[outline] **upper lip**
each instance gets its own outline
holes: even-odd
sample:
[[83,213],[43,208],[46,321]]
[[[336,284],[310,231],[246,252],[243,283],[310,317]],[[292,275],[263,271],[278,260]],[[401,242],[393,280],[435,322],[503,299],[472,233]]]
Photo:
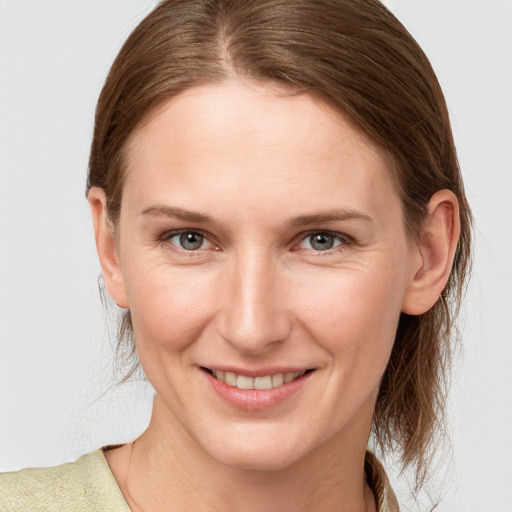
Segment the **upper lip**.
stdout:
[[308,370],[312,370],[315,368],[303,366],[276,366],[254,369],[249,369],[226,365],[215,365],[209,366],[201,365],[202,368],[213,371],[231,372],[238,375],[242,375],[255,378],[262,376],[290,373],[300,372],[301,373]]

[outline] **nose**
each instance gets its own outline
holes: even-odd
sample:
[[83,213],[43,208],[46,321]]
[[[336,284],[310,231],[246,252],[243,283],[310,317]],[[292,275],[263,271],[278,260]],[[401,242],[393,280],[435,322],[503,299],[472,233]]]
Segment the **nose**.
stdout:
[[278,264],[267,255],[254,251],[250,254],[245,253],[234,258],[228,269],[223,272],[221,285],[219,289],[218,331],[223,338],[240,351],[248,354],[261,355],[266,353],[289,336],[292,324],[291,315],[287,307],[285,282],[279,277]]

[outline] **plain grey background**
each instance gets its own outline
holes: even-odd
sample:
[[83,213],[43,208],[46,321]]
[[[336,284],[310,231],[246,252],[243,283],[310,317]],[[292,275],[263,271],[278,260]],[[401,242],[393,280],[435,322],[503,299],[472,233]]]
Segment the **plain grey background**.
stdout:
[[[0,471],[61,463],[105,444],[130,440],[143,430],[149,418],[152,392],[148,385],[134,383],[113,389],[112,354],[97,287],[99,271],[84,191],[88,154],[96,99],[113,58],[132,28],[156,2],[147,0],[0,0]],[[385,2],[422,45],[433,64],[447,97],[469,199],[476,219],[474,273],[460,324],[463,345],[455,367],[449,410],[451,446],[443,451],[443,463],[434,474],[433,488],[443,499],[437,512],[512,512],[512,369],[512,336],[508,322],[512,317],[512,0],[390,0]],[[407,506],[407,485],[395,479],[395,486]]]

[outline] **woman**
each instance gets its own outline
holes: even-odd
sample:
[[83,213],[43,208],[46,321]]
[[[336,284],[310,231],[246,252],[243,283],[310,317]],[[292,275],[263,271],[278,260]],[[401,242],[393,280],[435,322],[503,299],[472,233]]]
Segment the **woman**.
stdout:
[[470,215],[462,185],[443,96],[426,57],[400,23],[378,1],[164,1],[133,32],[114,63],[98,103],[87,190],[106,289],[115,302],[126,311],[120,333],[125,344],[133,339],[144,372],[156,392],[150,427],[136,441],[94,452],[69,465],[2,476],[3,506],[6,510],[36,509],[161,510],[399,510],[381,465],[366,448],[371,431],[381,448],[401,450],[404,465],[415,467],[418,486],[426,477],[431,445],[442,411],[444,367],[449,357],[450,325],[464,281],[470,243]]

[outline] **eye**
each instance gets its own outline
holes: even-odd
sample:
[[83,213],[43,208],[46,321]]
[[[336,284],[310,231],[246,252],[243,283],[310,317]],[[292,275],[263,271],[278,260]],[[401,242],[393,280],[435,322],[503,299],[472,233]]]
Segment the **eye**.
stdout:
[[164,238],[172,244],[178,247],[187,251],[196,251],[202,249],[209,249],[212,245],[201,233],[194,231],[181,231],[179,232],[173,232],[166,234]]
[[300,242],[299,248],[317,251],[327,251],[337,247],[348,241],[340,235],[328,232],[317,232],[309,235]]

